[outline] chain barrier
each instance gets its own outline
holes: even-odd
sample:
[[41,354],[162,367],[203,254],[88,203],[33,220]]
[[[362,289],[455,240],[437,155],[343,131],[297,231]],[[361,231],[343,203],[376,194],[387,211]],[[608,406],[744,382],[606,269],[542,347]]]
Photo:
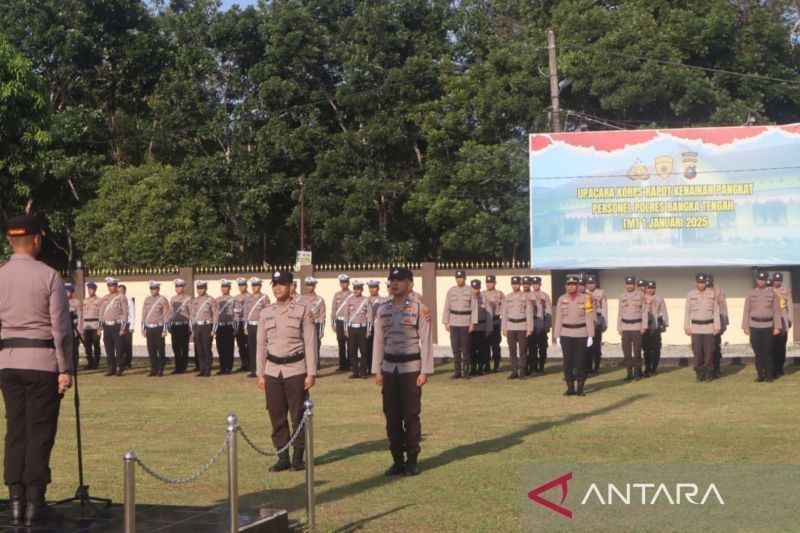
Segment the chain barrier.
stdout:
[[275,451],[265,450],[256,445],[244,431],[240,425],[237,425],[237,431],[243,438],[246,443],[258,454],[262,456],[269,457],[276,456],[288,451],[300,434],[302,434],[308,419],[308,415],[304,413],[303,417],[298,425],[295,429],[295,431],[285,446]]
[[228,433],[222,443],[209,462],[192,475],[184,478],[169,478],[158,473],[146,465],[137,457],[135,461],[142,469],[145,472],[157,480],[169,484],[184,484],[189,483],[197,479],[208,471],[216,462],[230,441],[231,433]]

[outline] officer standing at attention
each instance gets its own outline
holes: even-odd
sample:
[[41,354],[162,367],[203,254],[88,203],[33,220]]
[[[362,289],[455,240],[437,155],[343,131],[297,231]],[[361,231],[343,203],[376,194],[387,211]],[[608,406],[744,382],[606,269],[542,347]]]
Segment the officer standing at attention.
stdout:
[[340,291],[336,292],[333,298],[331,308],[331,325],[337,337],[339,361],[338,371],[349,370],[350,364],[346,350],[347,340],[345,334],[345,324],[343,314],[344,308],[353,294],[349,287],[350,283],[349,275],[342,274],[338,276],[340,285]]
[[5,404],[6,431],[4,455],[4,482],[9,488],[12,525],[35,526],[50,518],[45,499],[46,486],[51,482],[50,457],[56,435],[61,398],[72,385],[73,359],[73,332],[64,284],[59,273],[36,259],[42,242],[40,221],[36,215],[20,215],[8,220],[7,238],[13,252],[7,263],[0,267],[0,384]]
[[[490,307],[492,319],[492,332],[489,338],[489,345],[493,362],[493,371],[498,372],[501,359],[501,323],[502,311],[505,296],[504,293],[496,288],[496,275],[490,274],[485,277],[486,288],[483,292],[488,306]],[[487,360],[484,365],[484,371],[488,373],[490,370],[489,361]]]
[[207,294],[207,282],[198,279],[195,284],[197,296],[193,298],[190,307],[190,317],[194,336],[195,354],[198,365],[198,377],[210,377],[213,361],[212,338],[216,335],[215,331],[219,318],[219,309],[217,300]]
[[232,373],[234,361],[234,315],[235,301],[234,297],[230,295],[232,283],[226,279],[220,280],[221,296],[217,297],[218,319],[215,329],[215,333],[216,345],[219,358],[220,368],[217,374],[224,375]]
[[126,323],[128,315],[127,300],[118,290],[118,280],[107,276],[106,281],[109,293],[101,299],[99,314],[103,330],[104,343],[108,364],[106,376],[121,376],[124,370],[123,349],[123,338],[128,329]]
[[442,322],[449,333],[454,361],[455,371],[451,378],[456,379],[463,377],[469,380],[470,350],[470,329],[472,309],[471,289],[466,284],[466,272],[458,269],[455,274],[456,285],[447,290],[442,317]]
[[488,365],[489,357],[489,338],[492,332],[492,324],[493,322],[489,306],[486,300],[485,294],[481,290],[481,281],[478,279],[473,279],[470,284],[472,292],[471,300],[470,335],[470,346],[471,350],[470,359],[470,370],[471,374],[483,375],[484,371],[484,366]]
[[133,334],[135,330],[135,303],[132,297],[127,296],[127,287],[121,283],[118,288],[118,290],[125,299],[128,307],[128,316],[126,321],[127,331],[122,339],[123,349],[123,366],[126,368],[131,368],[132,364],[133,338]]
[[534,323],[534,346],[535,348],[533,373],[541,375],[544,374],[545,365],[547,360],[548,336],[553,321],[551,312],[552,306],[552,302],[549,294],[541,290],[541,278],[535,275],[532,279],[532,291],[536,300],[537,308],[541,309],[538,313],[538,317]]
[[89,349],[86,354],[87,362],[86,369],[96,369],[99,365],[101,353],[100,349],[101,329],[99,319],[100,299],[96,294],[97,285],[92,281],[87,284],[87,292],[88,296],[82,301],[82,320],[78,331],[82,331],[85,342],[85,349]]
[[190,313],[189,306],[191,302],[191,297],[185,294],[186,281],[181,279],[175,279],[174,284],[176,295],[170,299],[170,304],[172,309],[171,318],[168,329],[172,337],[171,342],[174,356],[175,368],[172,373],[179,374],[186,372],[189,357]]
[[377,311],[378,307],[389,300],[389,298],[379,295],[380,282],[376,280],[369,280],[367,284],[369,292],[369,298],[372,309],[372,318],[373,316],[372,327],[373,335],[369,337],[367,363],[367,370],[368,374],[372,374],[372,356],[374,344],[374,326],[377,315]]
[[[314,331],[313,317],[305,305],[294,300],[290,296],[293,274],[285,271],[275,271],[272,277],[272,285],[275,303],[266,305],[260,312],[257,333],[257,371],[259,388],[266,393],[266,404],[272,428],[272,441],[275,448],[280,449],[288,444],[292,432],[296,432],[303,416],[304,402],[309,397],[308,390],[314,386],[317,372],[316,335]],[[288,450],[280,453],[278,460],[269,471],[301,470],[305,468],[303,456],[305,446],[304,433],[300,432],[294,443],[294,453],[290,464]],[[287,417],[287,413],[291,421],[291,433]]]
[[777,271],[773,276],[773,289],[779,299],[782,320],[781,331],[774,341],[774,377],[783,376],[786,357],[786,348],[789,330],[792,326],[793,320],[793,306],[791,294],[787,287],[783,286],[783,274]]
[[246,334],[248,337],[248,344],[249,358],[248,367],[250,370],[248,377],[253,378],[257,377],[256,368],[257,346],[255,342],[258,336],[259,318],[261,312],[266,306],[270,304],[270,299],[266,294],[261,292],[262,288],[262,279],[255,277],[251,277],[250,282],[252,293],[245,303],[243,310],[243,316],[246,323]]
[[[75,288],[72,284],[66,284],[65,288],[68,300],[70,314],[73,326],[74,326],[74,331],[80,331],[80,327],[82,316],[82,308],[81,301],[74,296]],[[78,367],[80,339],[77,335],[73,335],[73,364],[74,368]]]
[[141,328],[142,334],[145,337],[150,364],[150,371],[147,377],[162,376],[166,364],[165,347],[165,338],[167,334],[167,326],[170,320],[172,308],[168,300],[160,294],[160,283],[152,279],[148,284],[150,294],[143,303]]
[[248,367],[249,361],[249,354],[247,346],[246,323],[243,319],[243,309],[245,301],[250,297],[247,281],[244,277],[237,278],[237,284],[239,292],[235,297],[234,308],[234,328],[237,347],[240,359],[240,366],[236,372],[250,371]]
[[634,380],[639,381],[642,376],[642,336],[647,327],[648,311],[645,300],[647,296],[641,291],[636,289],[636,279],[630,276],[625,278],[626,291],[619,296],[619,304],[617,329],[622,339],[622,347],[625,366],[627,370],[626,381]]
[[521,276],[511,276],[512,291],[506,295],[502,309],[501,326],[504,335],[507,339],[512,367],[509,379],[526,379],[527,340],[533,329],[534,323],[532,310],[528,295],[521,291]]
[[[555,308],[555,314],[554,335],[556,339],[556,344],[561,347],[564,364],[564,378],[567,384],[567,389],[563,395],[567,396],[576,395],[584,396],[584,387],[587,376],[586,362],[586,348],[592,346],[594,334],[595,317],[592,305],[592,298],[588,295],[581,295],[577,292],[578,280],[577,276],[571,275],[566,278],[566,293],[558,299]],[[577,391],[574,385],[577,379]]]
[[[368,339],[372,336],[372,306],[369,299],[363,295],[363,282],[356,280],[353,283],[353,294],[343,307],[342,315],[346,326],[345,335],[348,341],[348,355],[352,372],[350,379],[367,378],[366,364],[367,360]],[[359,360],[359,351],[361,355]]]
[[719,287],[715,285],[714,276],[711,274],[707,274],[708,288],[712,289],[718,302],[720,313],[720,329],[719,333],[715,335],[715,346],[713,360],[713,374],[715,378],[722,376],[721,370],[722,352],[721,348],[722,344],[721,338],[727,329],[729,321],[727,302],[726,296],[723,290]]
[[644,377],[649,377],[657,372],[658,365],[660,361],[662,342],[662,333],[665,332],[669,324],[668,314],[665,300],[659,295],[655,294],[657,285],[655,280],[648,280],[646,290],[646,304],[648,312],[647,330],[643,338],[643,346],[645,365]]
[[697,287],[687,293],[684,317],[684,328],[686,335],[691,337],[691,345],[693,353],[693,367],[696,373],[696,381],[713,381],[713,362],[715,343],[715,335],[719,334],[720,328],[720,315],[719,304],[713,290],[708,289],[708,282],[707,275],[699,272],[695,277]]
[[[528,304],[531,308],[532,315],[534,319],[534,324],[539,315],[540,310],[536,304],[535,294],[531,290],[532,279],[531,276],[522,276],[522,290],[528,300]],[[535,365],[534,361],[535,353],[533,345],[534,339],[534,332],[532,329],[527,339],[526,366],[524,370],[526,376],[530,376],[534,374]]]
[[758,271],[756,278],[756,287],[746,293],[742,325],[744,333],[750,336],[750,343],[755,354],[757,373],[757,382],[772,382],[774,373],[773,350],[773,342],[776,342],[781,332],[781,317],[780,298],[774,290],[767,287],[768,272]]
[[602,355],[602,334],[606,331],[608,323],[608,307],[607,296],[604,290],[597,288],[597,276],[589,274],[586,279],[586,293],[592,297],[593,308],[596,316],[595,321],[595,333],[592,345],[588,350],[589,355],[588,374],[598,374],[599,372]]
[[387,432],[393,464],[384,474],[414,476],[419,474],[418,457],[422,432],[420,419],[422,387],[434,372],[430,311],[423,303],[411,300],[409,296],[413,282],[413,273],[407,268],[395,268],[389,273],[391,300],[378,308],[379,315],[376,322],[373,365],[377,386],[382,387],[383,409],[386,419]]
[[325,324],[326,320],[326,306],[323,298],[316,293],[316,288],[318,281],[316,278],[309,276],[304,279],[304,293],[299,296],[297,300],[309,309],[313,317],[317,342],[317,375],[319,374],[320,364],[320,358],[321,340],[324,335]]

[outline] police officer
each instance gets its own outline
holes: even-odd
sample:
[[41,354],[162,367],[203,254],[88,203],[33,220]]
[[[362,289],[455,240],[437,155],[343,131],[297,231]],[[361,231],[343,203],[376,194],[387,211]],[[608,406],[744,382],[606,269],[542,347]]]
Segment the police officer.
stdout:
[[367,358],[368,340],[372,335],[372,325],[373,321],[372,308],[369,298],[363,295],[363,281],[353,280],[353,295],[347,299],[347,303],[343,306],[342,316],[345,323],[345,333],[348,343],[348,355],[352,372],[350,379],[367,378],[367,372],[366,368]]
[[[534,320],[534,325],[540,310],[536,304],[536,299],[534,294],[531,290],[532,279],[531,276],[522,276],[522,291],[525,295],[531,308],[532,315]],[[531,363],[534,361],[534,349],[532,345],[534,341],[534,332],[532,328],[527,338],[526,365],[524,370],[525,376],[531,376],[536,365]]]
[[145,338],[150,364],[149,377],[162,376],[166,364],[165,347],[165,339],[172,309],[168,300],[160,294],[160,283],[152,279],[148,284],[150,294],[143,303],[142,314],[141,332]]
[[[595,319],[591,295],[580,295],[577,290],[578,284],[578,276],[571,275],[566,278],[566,294],[562,295],[557,301],[554,312],[555,316],[554,333],[556,344],[561,347],[564,364],[564,377],[568,389],[564,392],[565,396],[577,395],[584,396],[584,387],[587,376],[586,363],[586,348],[591,346],[593,342]],[[575,385],[577,379],[577,391]]]
[[780,298],[774,289],[767,288],[766,283],[769,274],[764,271],[758,271],[756,278],[756,287],[746,293],[742,325],[745,334],[750,336],[750,343],[755,354],[757,373],[756,382],[772,382],[774,374],[773,349],[773,342],[777,341],[782,326],[781,317]]
[[472,292],[471,298],[470,333],[470,373],[474,375],[483,375],[484,371],[484,365],[489,361],[489,338],[492,332],[492,326],[493,322],[490,307],[487,302],[485,294],[481,290],[481,281],[478,279],[473,279],[470,284]]
[[223,278],[220,282],[221,295],[217,297],[218,319],[215,329],[215,339],[219,360],[220,368],[217,374],[224,375],[232,373],[234,361],[234,344],[235,298],[230,295],[232,282]]
[[195,347],[195,354],[198,365],[198,377],[210,377],[213,361],[212,342],[219,319],[219,309],[217,300],[207,294],[207,281],[198,280],[194,283],[197,294],[190,304],[190,315]]
[[87,284],[87,292],[88,296],[82,301],[82,318],[79,330],[83,332],[85,344],[87,363],[86,369],[96,369],[99,365],[101,353],[100,349],[101,331],[99,319],[100,299],[96,294],[97,285],[92,281]]
[[695,276],[696,288],[687,293],[684,317],[684,328],[686,335],[691,337],[691,345],[693,353],[693,367],[696,373],[696,381],[710,381],[714,380],[713,367],[713,362],[715,343],[715,337],[720,331],[720,313],[718,300],[712,290],[708,288],[707,274],[699,273]]
[[713,374],[715,378],[722,376],[721,370],[722,352],[721,350],[722,342],[721,338],[727,329],[729,322],[727,302],[726,296],[723,290],[715,284],[713,274],[706,274],[708,282],[708,288],[712,289],[718,302],[720,313],[720,329],[719,333],[715,335],[715,346],[713,360]]
[[621,336],[624,361],[627,373],[625,381],[642,379],[642,336],[647,327],[647,309],[644,292],[636,289],[637,283],[634,277],[625,277],[626,292],[620,294],[617,327],[618,332]]
[[783,274],[777,271],[773,276],[773,289],[779,299],[779,304],[781,311],[781,332],[776,338],[774,344],[774,377],[783,376],[786,356],[786,348],[789,330],[792,326],[793,320],[793,307],[791,293],[787,287],[783,286]]
[[[70,314],[73,326],[75,331],[80,331],[80,327],[82,316],[82,308],[81,301],[75,297],[75,287],[71,284],[66,284],[65,288],[68,300]],[[77,369],[78,363],[80,339],[77,335],[73,335],[73,366]]]
[[636,282],[636,290],[642,294],[644,296],[646,293],[647,280],[643,279],[638,279]]
[[656,289],[657,285],[655,280],[648,280],[646,290],[646,305],[648,313],[647,328],[642,341],[644,355],[645,365],[644,377],[649,377],[656,373],[660,360],[662,344],[662,333],[665,332],[669,324],[668,314],[665,301],[661,296],[656,294]]
[[[490,274],[485,277],[486,287],[484,295],[487,304],[490,308],[492,319],[492,332],[488,340],[491,351],[491,357],[493,361],[493,371],[498,372],[501,359],[501,325],[502,311],[505,296],[502,291],[496,289],[496,275]],[[484,371],[488,373],[490,369],[488,358],[484,363]]]
[[249,361],[249,354],[247,344],[246,323],[243,319],[242,313],[245,301],[251,296],[248,290],[248,284],[245,278],[241,277],[237,279],[237,285],[239,292],[235,297],[234,304],[234,328],[237,347],[240,359],[240,366],[236,372],[250,372],[248,367]]
[[367,362],[367,372],[372,375],[372,356],[374,345],[374,325],[377,315],[377,311],[378,307],[389,300],[389,298],[384,296],[380,296],[379,292],[380,286],[380,282],[376,280],[369,280],[367,284],[369,292],[369,298],[372,309],[373,322],[372,327],[373,335],[369,338]]
[[418,460],[422,430],[420,420],[422,388],[428,376],[434,373],[430,312],[424,304],[409,298],[413,280],[413,273],[405,268],[395,268],[389,273],[391,300],[379,307],[375,330],[373,365],[377,385],[382,387],[383,409],[386,419],[387,432],[393,464],[384,474],[391,476],[403,474],[410,476],[419,475]]
[[123,353],[122,351],[123,366],[126,368],[132,368],[133,340],[133,334],[135,330],[135,303],[132,297],[127,295],[127,287],[123,284],[119,284],[118,289],[119,293],[125,298],[128,308],[128,316],[126,322],[127,333],[122,337]]
[[608,307],[607,296],[604,290],[597,287],[597,275],[590,274],[586,278],[586,293],[592,297],[592,302],[595,313],[595,333],[592,345],[587,351],[589,355],[588,370],[588,374],[598,374],[599,372],[602,355],[602,334],[606,331],[608,323]]
[[350,369],[350,362],[347,356],[346,347],[345,324],[343,314],[344,308],[353,294],[349,287],[350,283],[349,275],[341,274],[338,278],[340,285],[340,291],[336,292],[333,298],[331,306],[331,325],[337,337],[339,361],[338,371],[344,371]]
[[521,276],[511,276],[512,291],[505,296],[502,312],[501,323],[503,334],[507,339],[512,368],[509,379],[526,379],[527,355],[527,340],[533,329],[534,323],[532,309],[528,295],[521,291]]
[[[303,403],[309,397],[308,390],[314,385],[317,372],[316,338],[313,315],[306,306],[290,297],[291,287],[294,280],[292,272],[277,271],[272,274],[272,285],[275,303],[265,305],[259,314],[257,332],[257,370],[259,388],[266,393],[266,404],[272,428],[272,441],[275,448],[279,450],[287,445],[291,435],[287,415],[291,421],[291,432],[296,432],[303,416]],[[305,446],[304,433],[300,432],[294,443],[294,453],[290,464],[288,450],[280,452],[278,460],[269,471],[301,470],[305,468],[303,454]]]
[[249,361],[248,366],[250,370],[248,377],[253,378],[257,377],[256,366],[257,348],[255,341],[258,335],[259,319],[260,313],[266,306],[270,304],[270,300],[266,293],[262,293],[262,280],[257,277],[250,277],[250,284],[252,293],[248,299],[244,301],[243,314],[243,319],[246,326],[246,334],[248,338]]
[[186,372],[189,355],[190,321],[190,309],[191,297],[185,293],[186,281],[179,278],[174,280],[175,295],[170,299],[171,311],[171,319],[169,323],[168,330],[171,335],[171,342],[174,358],[175,368],[172,373],[179,374]]
[[12,525],[36,526],[49,519],[49,510],[45,502],[46,487],[51,482],[50,455],[55,441],[61,398],[72,383],[73,361],[73,331],[64,284],[58,272],[36,260],[42,241],[40,221],[36,215],[20,215],[8,220],[7,237],[13,253],[7,262],[0,269],[0,383],[5,405],[6,430],[4,456],[4,482],[9,488]]
[[307,276],[304,281],[305,292],[298,297],[298,302],[306,306],[310,311],[313,317],[317,341],[317,375],[319,375],[321,340],[324,335],[326,317],[326,308],[324,299],[316,293],[316,287],[319,281],[311,276]]
[[456,285],[448,289],[445,299],[442,317],[442,322],[450,335],[451,347],[454,360],[455,371],[451,378],[456,379],[463,377],[469,380],[470,368],[470,322],[472,311],[472,305],[471,288],[466,285],[466,272],[458,269],[455,274]]
[[108,292],[101,300],[99,314],[103,330],[104,345],[108,363],[106,376],[121,376],[124,370],[123,347],[123,338],[128,330],[127,323],[128,313],[127,300],[118,290],[118,280],[107,276],[106,281]]
[[541,278],[535,275],[532,279],[532,289],[537,307],[541,310],[536,314],[538,315],[534,322],[534,362],[533,373],[541,375],[544,374],[545,365],[547,360],[548,336],[553,321],[551,309],[552,309],[552,302],[549,294],[541,290]]

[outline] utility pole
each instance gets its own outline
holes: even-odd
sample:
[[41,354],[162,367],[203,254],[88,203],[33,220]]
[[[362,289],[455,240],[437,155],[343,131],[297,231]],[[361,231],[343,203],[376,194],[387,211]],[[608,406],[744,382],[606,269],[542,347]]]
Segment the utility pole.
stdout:
[[305,227],[304,214],[304,176],[301,175],[299,179],[300,189],[301,210],[300,225],[300,250],[303,251],[305,250],[305,232],[304,225]]
[[561,133],[561,123],[559,101],[559,85],[557,69],[556,47],[555,40],[555,35],[553,29],[548,29],[547,35],[549,58],[549,72],[551,100],[551,128],[554,133]]

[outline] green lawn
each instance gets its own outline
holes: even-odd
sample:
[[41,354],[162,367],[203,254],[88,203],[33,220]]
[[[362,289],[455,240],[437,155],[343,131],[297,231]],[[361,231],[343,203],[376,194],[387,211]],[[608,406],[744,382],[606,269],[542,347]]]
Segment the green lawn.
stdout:
[[[387,478],[382,475],[389,462],[379,391],[372,380],[350,380],[326,367],[311,395],[315,403],[315,433],[318,525],[320,530],[427,531],[515,531],[521,529],[521,466],[529,461],[641,461],[778,462],[795,454],[800,431],[793,409],[800,403],[800,374],[788,375],[772,384],[753,383],[753,366],[725,367],[726,377],[712,383],[695,383],[690,368],[665,368],[658,376],[635,383],[623,383],[624,371],[612,367],[589,381],[586,398],[562,397],[563,385],[553,366],[549,375],[525,381],[507,381],[507,371],[465,382],[449,380],[451,365],[444,365],[424,388],[421,475],[416,478]],[[200,379],[190,375],[148,378],[139,366],[121,378],[107,378],[94,371],[80,375],[86,477],[92,493],[122,502],[123,452],[133,449],[144,462],[170,477],[186,476],[205,463],[223,440],[226,414],[235,411],[246,431],[265,447],[269,441],[264,398],[253,379],[238,375]],[[240,490],[242,506],[266,504],[288,509],[292,518],[304,519],[304,473],[267,474],[268,460],[253,453],[240,439]],[[226,499],[225,455],[218,464],[197,482],[179,487],[163,485],[137,470],[137,503],[210,504]],[[69,497],[77,484],[73,398],[71,392],[63,404],[61,422],[52,462],[54,481],[47,495],[50,499]]]

